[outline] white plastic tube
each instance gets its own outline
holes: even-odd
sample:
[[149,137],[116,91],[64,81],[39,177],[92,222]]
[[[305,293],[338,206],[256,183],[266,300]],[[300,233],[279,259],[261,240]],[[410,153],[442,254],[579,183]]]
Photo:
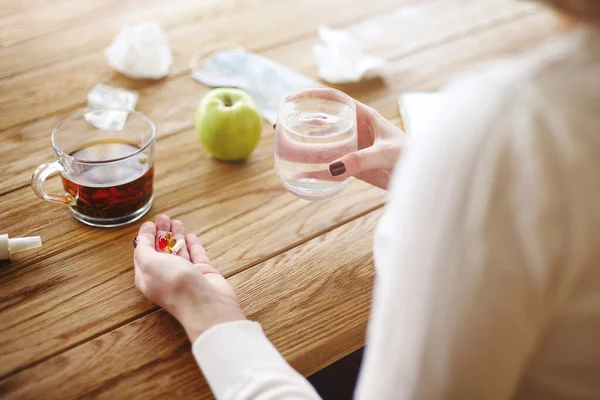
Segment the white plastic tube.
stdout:
[[14,238],[10,239],[7,234],[2,234],[0,237],[0,260],[6,260],[11,258],[12,254],[22,251],[41,247],[42,245],[41,237],[37,236],[32,237]]

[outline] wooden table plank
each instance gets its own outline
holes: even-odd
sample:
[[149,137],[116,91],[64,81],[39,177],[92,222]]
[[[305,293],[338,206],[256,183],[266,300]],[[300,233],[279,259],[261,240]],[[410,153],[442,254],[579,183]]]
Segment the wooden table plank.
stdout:
[[[382,211],[376,211],[264,262],[229,279],[239,295],[244,311],[249,318],[260,321],[269,337],[294,367],[304,374],[309,374],[356,349],[357,344],[363,343],[366,320],[364,316],[369,312],[373,272],[370,253],[373,229]],[[106,334],[50,360],[0,382],[0,391],[5,399],[72,398],[80,396],[104,398],[207,398],[206,384],[190,355],[190,346],[178,324],[161,310]],[[127,271],[127,278],[133,280],[132,271]]]
[[[12,226],[16,228],[16,231],[25,233],[37,228],[34,232],[46,235],[51,235],[51,231],[40,230],[39,227],[48,227],[56,217],[58,218],[65,213],[65,210],[49,204],[41,203],[38,204],[18,201],[20,197],[25,195],[26,189],[23,194],[18,192],[7,197],[11,202],[19,203],[14,210],[4,210],[0,216]],[[415,57],[413,62],[410,58],[402,62],[408,64],[414,64],[415,68],[411,74],[401,74],[401,82],[404,83],[413,81],[417,83],[421,89],[431,89],[436,83],[427,85],[427,82],[438,76],[444,76],[444,74],[439,74],[437,69],[429,69],[427,73],[423,73],[424,68],[416,68],[420,65],[424,64],[422,60],[439,57],[437,52],[430,51],[436,57],[432,57],[425,54],[420,57]],[[26,225],[21,216],[28,215],[34,212],[34,209],[42,206],[46,208],[42,214],[48,215],[48,219],[37,220],[36,223],[39,224],[34,227]],[[193,146],[199,146],[190,138],[184,138],[177,140],[173,137],[174,142],[170,142],[173,146],[177,148]],[[474,43],[470,40],[464,40],[458,43],[464,48],[459,54],[475,54],[470,52],[470,47],[479,47],[479,42]],[[456,65],[451,65],[453,61],[452,54],[442,56],[447,60],[454,70],[459,71],[465,68],[465,59],[461,61],[460,56]],[[62,230],[57,231],[55,237],[61,237],[69,232],[73,232],[78,236],[82,234],[70,225]],[[171,182],[173,187],[184,184],[186,181],[173,181],[171,175],[173,171],[173,167],[164,172],[168,182]],[[191,153],[182,159],[184,164],[193,162],[200,163],[206,161],[200,158],[196,161],[196,153]],[[265,150],[257,152],[257,156],[262,155],[266,161],[270,156],[270,142],[267,142]],[[515,45],[510,35],[502,35],[502,43],[511,46]],[[250,175],[243,175],[244,179],[265,170],[242,168],[246,172],[250,172]],[[481,53],[484,58],[494,54],[494,47],[487,46],[488,52]],[[389,98],[391,112],[397,113],[395,102],[395,98]],[[176,197],[170,196],[171,203],[164,211],[173,211],[173,207],[177,204],[172,200]],[[219,176],[221,169],[209,170],[209,177]],[[38,256],[32,255],[32,259],[26,258],[22,260],[23,264],[34,262]],[[58,251],[62,246],[58,243],[55,247],[50,247],[50,252]],[[534,19],[543,22],[547,21],[545,17],[537,17]],[[192,194],[196,197],[202,197],[205,195],[201,192]],[[211,186],[210,181],[202,181],[209,187]],[[189,187],[183,186],[182,191],[187,192]],[[466,62],[473,62],[473,59],[468,59]],[[169,153],[168,146],[165,150],[167,154]],[[374,90],[376,96],[381,94]],[[170,189],[162,193],[170,193]],[[93,238],[85,237],[86,241]],[[541,36],[544,30],[539,30]],[[191,201],[194,197],[189,198]],[[156,185],[160,185],[159,181]],[[490,39],[493,39],[493,34]],[[181,208],[176,209],[181,211]],[[269,166],[264,168],[271,168]],[[52,241],[50,245],[53,246]],[[50,236],[50,239],[54,238]]]
[[[10,116],[0,127],[4,129],[21,122],[80,105],[85,101],[87,92],[97,81],[135,89],[147,86],[147,82],[131,81],[113,72],[106,63],[102,54],[98,52],[74,59],[66,63],[59,63],[34,73],[28,73],[0,82],[0,91],[12,95],[2,102]],[[189,29],[179,28],[180,35],[171,39],[175,54],[175,65],[171,77],[187,74],[189,57],[197,51],[222,45],[243,45],[259,51],[275,44],[289,41],[294,34],[301,36],[309,33],[314,38],[316,28],[324,22],[314,18],[300,24],[294,21],[305,21],[287,7],[269,25],[273,31],[254,35],[245,33],[236,35],[228,31],[224,33],[221,25],[239,27],[242,33],[244,26],[241,22],[251,20],[250,11],[241,12],[230,17],[233,21],[214,20],[215,26],[209,29],[215,33],[207,34],[194,24]],[[462,0],[463,7],[445,4],[423,18],[421,25],[408,21],[405,28],[395,28],[389,48],[394,49],[402,42],[404,48],[418,49],[422,44],[436,43],[445,32],[466,34],[473,23],[484,26],[497,20],[532,10],[530,5],[524,6],[516,2],[507,8],[502,0],[481,3],[474,0]],[[354,20],[359,17],[366,18],[364,6],[343,3],[329,4],[330,24],[337,25]],[[65,85],[57,86],[55,82],[67,76],[72,77],[75,70],[78,78],[65,80]],[[390,6],[385,2],[377,8],[369,3],[368,8],[372,13]],[[304,58],[295,53],[292,62]],[[490,16],[485,17],[485,10]]]
[[[341,292],[354,284],[351,272],[331,274],[321,249],[335,248],[337,235],[358,224],[360,230],[377,212],[368,212],[385,200],[380,192],[355,182],[341,195],[327,202],[309,204],[284,193],[271,171],[272,130],[266,128],[260,147],[246,166],[213,163],[200,148],[191,127],[192,102],[207,90],[189,79],[184,63],[195,40],[186,40],[175,73],[180,75],[157,83],[137,82],[132,85],[143,89],[140,111],[154,110],[162,132],[157,163],[162,163],[162,173],[156,177],[157,203],[151,212],[165,211],[184,220],[191,231],[201,233],[211,255],[240,291],[246,311],[264,324],[277,345],[303,373],[313,372],[361,345],[368,308],[354,307],[350,319],[336,319],[339,311],[352,302],[349,291],[340,294],[311,288],[329,288],[332,278]],[[197,385],[198,373],[188,354],[189,348],[172,322],[134,290],[130,260],[122,255],[131,254],[130,241],[136,225],[117,230],[97,230],[75,223],[60,206],[31,202],[32,194],[16,179],[0,201],[11,206],[0,211],[0,232],[8,225],[17,228],[12,234],[41,232],[47,240],[43,253],[26,253],[0,271],[0,375],[12,376],[0,383],[0,392],[26,398],[51,393],[69,397],[68,393],[104,396],[168,396],[177,382],[183,384],[177,396],[206,395],[205,386]],[[450,76],[475,62],[528,46],[551,31],[549,16],[528,5],[505,9],[498,0],[479,2],[463,0],[468,18],[437,9],[434,18],[398,25],[389,44],[370,43],[368,49],[390,58],[392,73],[385,85],[380,80],[345,87],[349,93],[377,106],[387,116],[397,116],[396,96],[403,90],[434,89]],[[308,54],[316,39],[312,31],[306,38],[298,19],[281,26],[297,31],[282,42],[266,41],[261,53],[314,77],[314,60],[297,54]],[[79,102],[61,104],[49,113],[59,113],[34,123],[1,133],[0,157],[24,146],[33,153],[16,170],[0,171],[4,175],[18,176],[44,157],[40,139],[47,135],[32,131]],[[36,73],[52,75],[60,67],[67,91],[78,87],[79,78],[73,80],[64,66],[84,65],[85,76],[98,67],[98,55],[75,58],[70,64],[59,62]],[[357,33],[371,22],[383,29],[394,24],[388,15],[380,15],[366,22],[349,27]],[[281,282],[297,275],[301,288],[309,281],[309,297],[296,289],[281,290]],[[161,331],[169,338],[159,355],[149,347],[141,350],[139,332],[146,332],[141,341],[162,344]],[[350,262],[359,256],[369,260],[370,232],[359,237],[369,242],[348,257]],[[180,35],[203,31],[189,23],[173,31]],[[347,246],[338,248],[335,270],[343,268]],[[260,10],[225,19],[249,24],[246,18],[260,14]],[[92,369],[89,381],[75,378],[83,366]],[[36,107],[16,117],[29,119],[42,116]],[[282,269],[282,265],[308,265],[299,271]],[[228,43],[234,36],[223,35],[218,43]],[[274,1],[267,6],[274,10],[285,7]],[[327,24],[338,17],[322,13]],[[310,327],[309,334],[297,331],[297,326]],[[56,93],[43,91],[42,95],[54,100]],[[272,23],[268,36],[280,33]],[[4,81],[20,81],[28,73]],[[50,389],[65,386],[65,394]],[[261,37],[247,39],[254,46]],[[116,76],[114,82],[132,83]],[[345,13],[338,21],[351,21]],[[252,299],[262,305],[254,310]],[[21,163],[18,159],[4,164]]]
[[[446,69],[442,60],[448,63],[449,70],[456,71],[464,69],[466,65],[497,54],[501,51],[505,51],[507,46],[512,50],[528,44],[532,41],[538,40],[544,33],[543,29],[538,29],[538,24],[548,22],[548,19],[543,15],[531,17],[531,25],[540,36],[531,35],[523,28],[515,29],[511,27],[501,28],[494,34],[487,32],[481,33],[479,39],[468,38],[447,44],[443,50],[435,49],[408,58],[403,61],[404,65],[416,66],[415,68],[399,74],[398,78],[404,82],[426,86],[428,81],[436,82]],[[113,291],[127,287],[126,275],[118,275],[125,274],[128,266],[124,265],[111,273],[117,273],[117,284],[113,280],[106,286],[113,285],[107,288],[101,285],[87,293],[82,293],[80,297],[72,300],[79,301],[96,308],[95,314],[99,317],[108,317],[117,308],[118,313],[131,316],[148,308],[148,304],[132,304],[131,291],[118,292],[111,297],[115,298],[113,305],[111,300],[101,308],[93,303],[107,294],[106,290]],[[74,313],[70,318],[74,320],[81,321],[81,325],[74,324],[75,340],[71,333],[60,331],[55,333],[65,347],[85,338],[84,328],[89,328],[93,331],[101,331],[115,323],[114,319],[108,318],[108,324],[98,327],[98,322],[85,314],[90,312],[84,308],[78,313]],[[60,264],[61,257],[71,260],[80,249],[75,247],[46,260],[47,264],[40,264],[49,266]],[[214,238],[221,238],[223,246],[223,256],[227,257],[227,245],[230,238],[223,232],[232,231],[224,224],[218,232],[209,230],[206,234],[214,233]],[[15,313],[15,317],[22,315],[30,315],[38,307],[43,307],[47,302],[56,297],[54,292],[48,291],[47,296],[38,302],[34,302],[30,312],[23,313],[22,309]],[[18,277],[12,276],[12,280],[2,291],[20,287],[19,291],[27,294],[27,285],[19,287]],[[422,69],[416,67],[432,59],[437,59],[438,69],[431,69],[424,73]],[[112,259],[125,250],[125,244],[122,250],[118,245],[104,253],[107,260]],[[52,321],[51,314],[46,316],[42,314],[35,320],[30,322],[32,326],[24,329],[31,329],[45,320]],[[63,304],[54,311],[57,315],[61,315],[70,309],[69,304]],[[56,277],[56,272],[47,267],[49,276],[44,278]],[[88,260],[90,265],[100,262],[97,257],[93,257]],[[49,342],[40,346],[48,346],[47,351],[53,347],[56,342]],[[197,221],[202,214],[198,214],[190,217],[191,222]],[[90,267],[84,271],[92,274],[97,273]],[[72,285],[72,283],[59,281],[58,285]],[[323,214],[327,215],[330,209],[324,207]],[[481,47],[482,39],[490,45]],[[56,244],[56,249],[64,248],[64,245]],[[518,21],[513,24],[522,26],[523,21]],[[105,277],[100,270],[98,273],[100,278]],[[310,214],[312,205],[305,209]],[[32,282],[23,278],[23,284]],[[72,273],[67,268],[63,274]],[[496,37],[502,37],[502,41],[495,40]],[[59,239],[65,235],[60,232]],[[121,304],[126,310],[118,308]],[[252,242],[248,239],[248,245],[251,246]],[[274,237],[279,237],[275,231]],[[80,280],[75,280],[81,286]],[[40,281],[40,285],[47,279]],[[38,334],[38,341],[42,336]],[[40,349],[33,349],[34,353]],[[209,216],[214,213],[205,213]],[[275,181],[272,185],[278,185]],[[130,288],[133,282],[129,282]],[[18,328],[13,332],[19,332]],[[265,242],[272,240],[268,238]],[[37,356],[45,353],[41,352]]]
[[18,12],[0,19],[0,24],[4,29],[3,39],[4,46],[0,48],[0,58],[5,60],[0,69],[0,79],[38,69],[56,62],[95,53],[100,54],[125,25],[143,21],[153,20],[159,22],[166,32],[176,30],[188,24],[201,24],[206,21],[252,8],[260,8],[270,0],[172,0],[168,4],[161,0],[87,0],[83,2],[76,0],[53,1],[37,0],[36,6],[23,9]]
[[[489,29],[495,23],[506,22],[507,18],[515,19],[531,12],[531,8],[519,8],[493,12],[494,18],[482,17],[482,6],[476,4],[465,8],[465,15],[456,14],[454,7],[448,8],[450,15],[446,17],[444,12],[436,13],[430,22],[424,17],[422,27],[413,21],[402,24],[387,46],[382,47],[371,41],[367,43],[372,53],[395,61],[421,49],[427,49],[434,45],[459,38],[479,29]],[[51,129],[69,113],[61,113],[58,115],[44,118],[24,126],[19,126],[5,131],[3,144],[0,148],[0,157],[6,161],[0,165],[0,174],[9,178],[0,182],[0,194],[4,193],[27,184],[32,171],[36,166],[52,157],[52,153],[46,141],[41,139],[47,138]],[[158,126],[159,135],[167,135],[191,127],[193,123],[192,115],[197,101],[208,89],[192,80],[186,75],[142,89],[138,109],[151,117]],[[306,75],[316,78],[317,71],[313,57],[298,57],[298,54],[311,54],[312,46],[319,40],[313,36],[303,40],[266,50],[262,54],[278,62],[293,68]],[[387,16],[373,18],[347,28],[358,36],[367,23],[391,30],[391,21]],[[353,87],[340,87],[352,95],[364,101],[372,88],[369,84]],[[17,150],[23,145],[23,141],[27,143],[29,154],[25,158]],[[393,82],[388,82],[388,86],[381,86],[394,94]],[[177,93],[178,101],[173,103],[172,93]]]
[[[257,204],[249,197],[264,191],[263,204],[274,202],[287,193],[277,181],[271,165],[273,141],[272,128],[269,127],[253,156],[245,164],[231,164],[215,161],[201,149],[194,132],[183,132],[172,137],[157,149],[155,164],[158,172],[155,187],[156,200],[152,209],[153,213],[167,212],[177,215],[185,215],[199,210],[211,213],[219,212],[212,216],[197,215],[203,220],[200,225],[203,233],[211,228],[210,221],[220,225],[236,213],[250,212]],[[0,210],[2,229],[9,229],[17,235],[29,233],[45,237],[44,252],[27,252],[16,255],[10,267],[0,272],[1,277],[26,267],[29,271],[35,268],[33,264],[66,251],[75,253],[93,248],[101,238],[106,239],[107,233],[118,234],[127,228],[104,230],[87,227],[71,218],[67,207],[39,201],[29,192],[29,188],[24,188],[1,197],[4,203],[12,205]],[[303,203],[312,205],[315,210],[325,203]],[[283,196],[287,201],[294,200],[292,196]],[[65,220],[60,224],[55,224],[56,220]],[[12,281],[8,286],[16,288]],[[21,201],[28,196],[30,201]],[[35,218],[24,218],[24,216],[35,216]],[[56,188],[60,187],[56,178]],[[374,190],[379,194],[384,192]],[[217,210],[212,207],[222,207]]]
[[[0,344],[2,348],[0,374],[5,375],[13,371],[113,328],[121,322],[144,314],[151,306],[146,303],[139,303],[129,273],[131,269],[131,240],[137,224],[111,233],[97,234],[98,229],[82,228],[85,237],[96,236],[96,240],[90,239],[92,247],[84,251],[79,247],[67,248],[63,236],[61,246],[64,251],[48,257],[33,265],[25,267],[17,262],[1,279],[2,326]],[[238,182],[237,186],[225,189],[220,201],[212,195],[208,206],[198,203],[197,208],[185,214],[170,213],[184,221],[191,232],[204,232],[201,236],[207,245],[207,250],[219,269],[230,275],[319,234],[329,226],[336,226],[383,203],[382,193],[357,182],[347,189],[347,193],[327,202],[314,206],[283,193],[275,177],[269,174]],[[226,202],[235,197],[237,202]],[[232,211],[236,204],[240,210]]]

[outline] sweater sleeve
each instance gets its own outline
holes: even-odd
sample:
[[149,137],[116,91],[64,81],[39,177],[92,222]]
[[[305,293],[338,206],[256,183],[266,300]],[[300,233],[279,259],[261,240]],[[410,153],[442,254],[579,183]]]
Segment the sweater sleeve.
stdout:
[[307,380],[290,366],[268,339],[258,323],[249,321],[237,321],[218,325],[208,330],[197,338],[192,347],[193,355],[204,374],[216,398],[220,400],[273,400],[277,399],[310,400],[321,399]]

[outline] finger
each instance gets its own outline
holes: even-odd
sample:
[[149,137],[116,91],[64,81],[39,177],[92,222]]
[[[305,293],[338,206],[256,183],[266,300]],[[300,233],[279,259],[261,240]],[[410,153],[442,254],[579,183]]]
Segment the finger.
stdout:
[[357,138],[354,134],[344,140],[333,143],[321,143],[316,147],[314,143],[301,141],[302,137],[293,139],[285,133],[277,134],[275,145],[275,152],[278,158],[291,162],[300,162],[304,164],[328,164],[344,155],[358,150]]
[[145,222],[142,226],[137,237],[137,245],[134,250],[134,266],[139,269],[140,259],[140,254],[143,253],[152,254],[156,254],[155,245],[155,234],[149,232],[156,232],[155,224],[151,222]]
[[157,251],[161,251],[158,245],[158,238],[167,234],[171,229],[171,218],[166,215],[162,214],[156,217],[156,234],[155,247]]
[[328,170],[320,170],[298,173],[293,175],[293,179],[314,179],[328,181],[336,181],[340,182],[349,178],[346,176],[332,176],[330,171]]
[[332,177],[345,178],[358,175],[362,172],[379,168],[392,170],[398,158],[400,150],[392,146],[376,144],[368,148],[347,154],[337,160],[329,165],[329,171]]
[[[360,172],[359,174],[354,175],[354,177],[370,183],[383,189],[387,189],[387,183],[389,180],[391,173],[382,168],[378,168]],[[332,176],[330,170],[321,170],[317,171],[314,171],[295,174],[294,179],[314,179],[326,181],[334,181],[339,182],[347,180],[350,177],[345,175],[337,176]]]
[[201,264],[212,265],[208,256],[204,248],[199,239],[195,234],[189,234],[186,236],[186,240],[190,255],[191,262],[194,264]]
[[136,249],[140,247],[141,246],[145,247],[149,247],[153,250],[155,251],[155,244],[154,235],[151,236],[147,234],[141,234],[143,235],[138,235],[137,239],[137,244]]
[[145,237],[140,237],[140,242],[134,251],[134,267],[139,269],[143,272],[147,269],[147,265],[151,262],[153,256],[158,254],[155,249],[153,243],[148,242]]
[[159,281],[164,281],[169,278],[172,268],[165,267],[164,257],[170,258],[167,255],[159,253],[151,246],[138,246],[134,253],[134,267],[139,269],[142,274],[144,274],[144,282],[149,278],[156,279]]
[[[171,230],[174,234],[177,240],[181,240],[181,239],[185,240],[185,228],[183,222],[174,219],[171,223]],[[188,249],[187,243],[178,251],[176,255],[181,257],[187,260],[190,260]]]
[[388,190],[389,182],[391,178],[392,172],[382,168],[379,169],[369,170],[356,175],[356,178],[360,179],[384,190]]
[[141,270],[138,266],[134,266],[135,278],[135,284],[138,289],[144,294],[146,293],[146,289],[147,289],[145,281],[144,276]]
[[[156,238],[155,239],[156,232],[156,226],[152,221],[147,221],[141,226],[138,232],[138,245],[143,242],[144,246],[150,244],[153,248]],[[140,238],[145,238],[141,240]]]

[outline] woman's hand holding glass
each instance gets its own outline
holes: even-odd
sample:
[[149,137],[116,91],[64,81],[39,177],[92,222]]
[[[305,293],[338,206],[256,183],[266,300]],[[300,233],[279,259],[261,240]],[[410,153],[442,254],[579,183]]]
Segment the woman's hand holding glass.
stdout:
[[[355,177],[380,188],[387,189],[392,171],[401,155],[406,140],[405,133],[371,107],[354,100],[356,108],[358,143],[358,151],[349,153],[331,163],[328,171],[324,171],[319,174],[319,179],[344,180],[351,176]],[[337,96],[336,91],[326,88],[317,88],[302,93],[304,97],[325,98]]]

